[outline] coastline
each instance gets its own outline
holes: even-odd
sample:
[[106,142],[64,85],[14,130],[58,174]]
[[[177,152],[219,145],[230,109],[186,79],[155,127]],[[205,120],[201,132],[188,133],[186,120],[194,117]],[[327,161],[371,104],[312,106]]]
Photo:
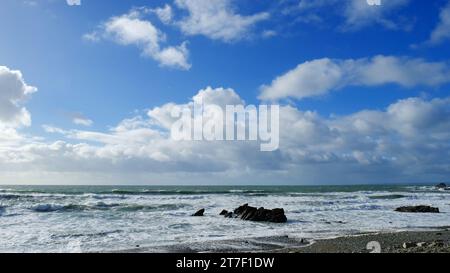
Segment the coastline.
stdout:
[[370,253],[374,249],[368,249],[368,244],[371,242],[379,243],[380,248],[379,253],[450,253],[450,227],[442,227],[423,231],[376,232],[353,235],[343,236],[327,239],[310,240],[298,238],[291,238],[287,236],[263,237],[244,239],[212,241],[199,243],[185,243],[174,245],[155,247],[138,247],[112,252],[119,253]]
[[[160,187],[144,186],[140,187],[90,186],[51,187],[22,186],[0,189],[0,207],[1,229],[4,235],[0,241],[1,252],[75,252],[198,253],[319,252],[366,252],[367,243],[371,241],[381,241],[382,251],[404,251],[399,247],[406,242],[439,242],[443,239],[432,234],[423,239],[411,232],[445,229],[450,225],[448,215],[450,208],[448,197],[449,191],[440,191],[434,186],[372,186],[307,187],[281,187],[277,186],[263,187]],[[263,206],[267,209],[283,208],[288,221],[284,223],[273,223],[269,221],[245,221],[239,217],[228,218],[221,214],[224,209],[232,209],[245,203],[249,203],[248,210]],[[400,238],[397,232],[410,231],[409,235]],[[438,252],[438,246],[432,246],[430,250],[419,250]],[[203,212],[203,217],[191,217],[197,212]],[[440,213],[424,213],[439,208]],[[385,241],[385,233],[395,233]],[[370,237],[374,232],[381,233],[377,238]],[[423,213],[402,212],[412,210]],[[20,223],[33,223],[33,225],[24,225]]]
[[299,248],[291,248],[273,251],[284,253],[369,253],[375,250],[372,248],[368,249],[369,242],[378,242],[380,247],[379,252],[382,253],[450,253],[450,228],[446,227],[442,228],[425,231],[410,231],[388,232],[382,232],[365,234],[350,236],[345,236],[329,239],[318,240],[307,246]]

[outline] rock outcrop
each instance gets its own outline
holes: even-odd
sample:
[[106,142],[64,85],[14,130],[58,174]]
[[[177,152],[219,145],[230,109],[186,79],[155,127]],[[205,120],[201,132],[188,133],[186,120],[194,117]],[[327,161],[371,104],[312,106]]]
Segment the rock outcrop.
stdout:
[[228,211],[226,210],[222,210],[222,212],[218,215],[227,215],[228,213]]
[[446,189],[447,187],[448,186],[444,183],[440,183],[435,186],[435,187],[439,189]]
[[204,216],[205,209],[201,209],[199,210],[195,213],[191,216]]
[[225,218],[232,218],[233,216],[233,212],[227,212],[229,213],[225,214]]
[[258,208],[250,206],[246,204],[237,208],[232,212],[228,212],[224,214],[226,218],[230,218],[234,216],[235,218],[239,218],[243,220],[254,221],[265,222],[282,223],[286,223],[287,219],[284,213],[284,209],[280,208],[270,209],[266,209],[262,207]]
[[421,213],[439,213],[439,208],[437,208],[429,206],[425,206],[421,205],[422,206],[406,206],[395,209],[395,211],[400,212]]

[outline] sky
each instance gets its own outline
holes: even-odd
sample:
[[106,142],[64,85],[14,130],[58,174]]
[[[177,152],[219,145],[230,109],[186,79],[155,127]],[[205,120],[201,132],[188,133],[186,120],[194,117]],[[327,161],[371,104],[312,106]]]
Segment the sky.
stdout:
[[[381,0],[381,5],[369,5],[367,0],[169,0],[3,0],[0,6],[0,184],[139,184],[158,185],[311,184],[427,183],[449,181],[450,170],[450,1]],[[194,104],[199,99],[220,105],[228,103],[249,105],[276,104],[280,106],[280,148],[271,152],[261,152],[256,141],[174,141],[170,136],[170,129],[174,121],[170,114],[174,107]]]

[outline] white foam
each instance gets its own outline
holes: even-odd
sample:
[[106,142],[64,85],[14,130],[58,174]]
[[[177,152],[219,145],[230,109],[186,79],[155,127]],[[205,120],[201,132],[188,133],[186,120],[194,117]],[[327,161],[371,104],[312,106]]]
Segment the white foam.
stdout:
[[[138,244],[144,246],[175,244],[182,242],[201,242],[217,240],[284,235],[312,238],[322,238],[367,231],[398,230],[423,228],[449,225],[450,202],[449,193],[437,191],[431,188],[426,191],[400,192],[378,191],[345,192],[335,193],[281,194],[262,196],[243,195],[238,192],[234,194],[153,195],[127,195],[119,200],[115,194],[85,194],[75,195],[53,194],[33,194],[34,198],[21,200],[8,199],[2,200],[2,206],[7,206],[9,214],[16,215],[12,217],[0,216],[0,252],[11,251],[24,252],[55,251],[67,249],[66,244],[80,244],[82,251],[98,251],[116,249],[126,249]],[[229,210],[245,203],[268,208],[283,207],[289,222],[284,224],[258,223],[226,218],[217,214],[223,209]],[[421,204],[439,207],[442,213],[436,214],[414,214],[394,212],[395,207]],[[105,207],[105,210],[61,210],[69,204]],[[116,207],[139,206],[156,208],[149,210],[117,210]],[[369,197],[395,194],[404,195],[404,198],[388,199],[374,199]],[[190,217],[199,208],[206,208],[205,217]]]

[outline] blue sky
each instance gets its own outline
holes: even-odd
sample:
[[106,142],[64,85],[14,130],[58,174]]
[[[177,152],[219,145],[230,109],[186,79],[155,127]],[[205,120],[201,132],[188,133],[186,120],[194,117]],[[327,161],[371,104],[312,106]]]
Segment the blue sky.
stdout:
[[[450,49],[450,5],[448,1],[386,0],[379,6],[370,6],[363,0],[336,1],[332,0],[311,1],[301,0],[265,1],[234,0],[118,1],[82,0],[80,5],[68,5],[66,0],[3,0],[0,11],[0,66],[5,66],[4,75],[20,70],[24,86],[36,87],[38,91],[25,95],[26,99],[0,98],[16,107],[15,119],[23,118],[21,109],[27,109],[31,122],[12,122],[11,113],[0,120],[0,128],[9,133],[0,138],[0,145],[4,167],[0,169],[0,183],[158,183],[207,183],[212,180],[222,183],[266,183],[313,184],[395,182],[431,182],[449,177],[450,162],[444,160],[449,154],[449,127]],[[184,104],[210,85],[213,97],[224,90],[218,88],[231,88],[247,105],[270,101],[280,103],[288,113],[280,118],[289,120],[296,115],[298,135],[294,140],[281,137],[281,149],[271,154],[262,154],[253,147],[229,147],[223,143],[189,144],[184,154],[176,154],[181,148],[160,140],[135,138],[130,145],[99,139],[97,133],[106,138],[120,134],[116,129],[126,119],[139,120],[126,134],[161,129],[161,118],[148,113],[169,103]],[[349,128],[352,119],[361,120],[374,131]],[[375,122],[373,116],[385,115],[392,120],[390,125]],[[335,80],[321,79],[317,74],[338,72]],[[149,158],[136,147],[152,146]],[[366,138],[374,140],[354,147],[350,144]],[[169,9],[172,16],[165,21],[161,14]],[[343,181],[329,181],[330,175],[339,175]],[[231,151],[226,159],[220,155],[223,149]],[[162,54],[169,47],[176,56]],[[205,16],[209,19],[200,23],[197,16]],[[199,167],[199,158],[209,163]],[[328,138],[342,141],[331,145]],[[144,26],[136,37],[136,26]],[[153,38],[150,29],[160,33]],[[279,130],[290,131],[289,125]],[[404,147],[394,151],[391,147]],[[410,170],[411,164],[419,166]],[[283,77],[291,72],[291,78]]]

